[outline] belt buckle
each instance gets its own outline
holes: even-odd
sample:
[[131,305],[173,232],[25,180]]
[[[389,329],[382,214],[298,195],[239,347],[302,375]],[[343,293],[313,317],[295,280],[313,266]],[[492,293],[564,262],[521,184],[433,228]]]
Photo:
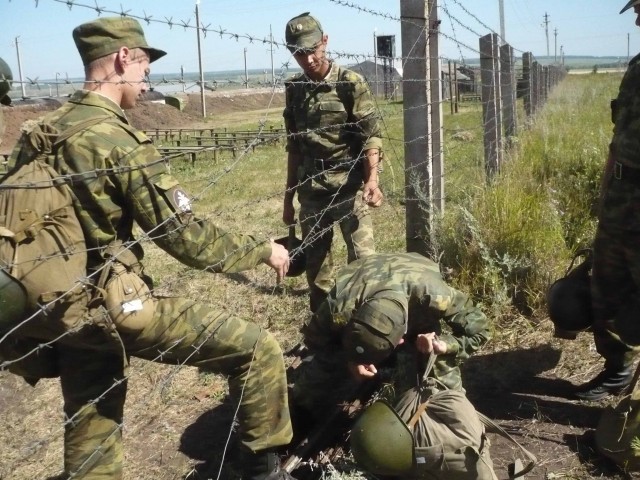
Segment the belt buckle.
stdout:
[[618,180],[621,180],[622,178],[622,165],[620,162],[616,161],[614,164],[614,178]]
[[314,167],[316,171],[323,171],[325,170],[325,166],[324,159],[322,158],[315,158],[314,161]]

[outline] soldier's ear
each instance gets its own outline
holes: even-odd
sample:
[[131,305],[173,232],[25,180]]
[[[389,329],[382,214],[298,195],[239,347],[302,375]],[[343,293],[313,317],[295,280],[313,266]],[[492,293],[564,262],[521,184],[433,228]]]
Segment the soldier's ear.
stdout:
[[115,59],[114,61],[116,73],[120,75],[124,73],[125,69],[130,63],[132,52],[127,46],[122,46],[116,53]]

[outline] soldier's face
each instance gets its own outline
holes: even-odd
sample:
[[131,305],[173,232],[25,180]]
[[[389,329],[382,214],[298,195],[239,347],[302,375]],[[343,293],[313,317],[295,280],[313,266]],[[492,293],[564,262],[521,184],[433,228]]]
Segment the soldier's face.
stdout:
[[147,53],[142,49],[136,49],[131,51],[132,55],[128,63],[122,76],[123,86],[122,93],[121,108],[126,109],[133,108],[141,94],[148,90],[148,76],[150,72],[150,59]]
[[324,77],[328,70],[328,60],[326,57],[327,36],[325,35],[322,41],[316,45],[315,49],[306,51],[299,51],[293,54],[296,61],[308,77],[314,80],[320,80]]

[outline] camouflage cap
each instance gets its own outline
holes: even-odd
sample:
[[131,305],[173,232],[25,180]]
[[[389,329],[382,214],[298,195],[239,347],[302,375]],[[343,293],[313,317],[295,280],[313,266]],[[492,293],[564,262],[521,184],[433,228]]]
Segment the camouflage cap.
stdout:
[[105,17],[89,22],[80,25],[73,30],[73,38],[85,66],[97,59],[118,51],[122,47],[146,49],[152,62],[166,55],[165,51],[150,47],[146,41],[142,27],[137,20],[129,17],[117,16],[119,17]]
[[640,0],[629,0],[628,2],[620,12],[620,14],[624,13],[624,12],[633,7],[640,4]]
[[11,83],[13,79],[12,73],[10,68],[6,62],[0,57],[0,104],[7,105],[11,105],[11,98],[7,95],[11,88]]
[[351,320],[343,333],[342,341],[345,351],[348,360],[358,364],[375,364],[383,360],[390,355],[405,334],[406,328],[406,317],[404,308],[399,302],[391,298],[381,297],[371,298],[361,305],[354,313]]
[[307,51],[315,49],[318,44],[322,41],[323,35],[322,26],[318,20],[311,16],[309,12],[305,12],[289,20],[286,26],[285,37],[288,49],[293,53],[300,51]]

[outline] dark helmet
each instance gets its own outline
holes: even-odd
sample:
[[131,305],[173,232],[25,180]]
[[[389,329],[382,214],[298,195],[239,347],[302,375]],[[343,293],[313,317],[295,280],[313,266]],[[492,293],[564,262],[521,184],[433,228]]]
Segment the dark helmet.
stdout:
[[[590,275],[592,264],[592,253],[589,248],[576,253],[564,277],[560,278],[552,284],[547,293],[547,303],[549,315],[555,327],[555,336],[559,338],[572,339],[576,338],[577,332],[587,329],[593,324],[593,315],[591,301],[591,279]],[[574,264],[580,256],[584,256],[584,260],[574,268]]]
[[342,334],[342,342],[347,359],[357,364],[377,364],[389,356],[400,342],[406,330],[406,313],[401,300],[396,297],[393,292],[385,291],[379,296],[368,299],[356,309],[349,322],[345,327]]
[[286,276],[293,277],[301,275],[306,269],[306,255],[303,246],[303,241],[295,236],[295,226],[291,226],[289,229],[289,236],[279,238],[275,240],[275,242],[285,247],[289,251],[290,261],[289,271],[288,269]]
[[9,105],[11,101],[10,97],[7,95],[11,88],[11,83],[13,79],[12,73],[10,68],[6,62],[0,57],[0,103],[4,105]]
[[15,325],[22,320],[26,313],[27,309],[27,293],[22,283],[4,270],[0,268],[0,332]]
[[623,8],[620,12],[620,14],[624,13],[624,12],[633,7],[636,5],[640,4],[640,0],[629,0],[628,2]]
[[415,462],[414,440],[410,430],[403,420],[389,404],[382,400],[378,400],[365,409],[355,422],[350,434],[350,448],[356,463],[366,471],[375,475],[404,476],[413,470]]

